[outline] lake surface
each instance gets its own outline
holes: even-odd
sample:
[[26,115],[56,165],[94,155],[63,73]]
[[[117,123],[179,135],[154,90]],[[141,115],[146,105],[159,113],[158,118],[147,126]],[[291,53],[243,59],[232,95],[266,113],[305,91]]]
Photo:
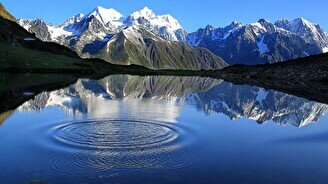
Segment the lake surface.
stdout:
[[282,93],[244,85],[236,85],[216,79],[195,77],[151,76],[112,75],[99,80],[80,79],[70,86],[36,94],[28,90],[22,90],[10,99],[3,97],[3,101],[18,99],[16,110],[6,110],[0,114],[0,183],[210,183],[241,183],[245,184],[264,183],[328,183],[328,126],[327,105]]

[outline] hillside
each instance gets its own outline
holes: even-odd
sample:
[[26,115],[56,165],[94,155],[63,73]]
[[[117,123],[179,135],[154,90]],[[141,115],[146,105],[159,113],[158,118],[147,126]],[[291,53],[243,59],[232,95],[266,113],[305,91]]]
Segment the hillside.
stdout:
[[0,3],[0,16],[4,18],[15,22],[16,20],[16,18],[7,11],[4,6]]
[[218,77],[230,82],[238,84],[247,84],[284,92],[321,102],[328,103],[328,53],[321,54],[278,63],[252,66],[242,65],[237,65],[228,67],[220,71]]
[[[42,72],[94,72],[98,70],[95,65],[99,65],[104,66],[105,64],[86,62],[79,58],[77,54],[65,47],[54,43],[45,43],[38,39],[32,34],[28,32],[17,24],[16,22],[0,17],[0,46],[1,44],[0,55],[1,59],[0,66],[0,71],[33,72],[35,71]],[[100,70],[105,67],[101,67]]]
[[85,58],[99,58],[114,64],[121,65],[138,65],[146,67],[150,69],[194,70],[216,70],[228,66],[220,57],[216,56],[206,49],[197,48],[180,43],[167,41],[144,29],[135,27],[129,27],[114,35],[108,42],[101,45],[99,49],[93,50],[95,46],[91,43],[90,50],[85,46],[81,56]]

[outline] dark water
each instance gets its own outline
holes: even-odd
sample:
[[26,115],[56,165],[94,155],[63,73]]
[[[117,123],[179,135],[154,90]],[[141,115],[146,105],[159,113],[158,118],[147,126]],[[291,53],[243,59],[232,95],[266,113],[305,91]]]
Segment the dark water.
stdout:
[[174,77],[162,76],[146,77],[115,75],[99,80],[81,79],[71,86],[56,90],[35,94],[29,91],[21,91],[24,96],[36,96],[22,104],[14,111],[6,111],[1,114],[0,139],[0,183],[247,183],[328,183],[328,118],[325,114],[328,110],[327,105],[311,101],[283,93],[247,86],[235,85],[215,79],[195,77]]

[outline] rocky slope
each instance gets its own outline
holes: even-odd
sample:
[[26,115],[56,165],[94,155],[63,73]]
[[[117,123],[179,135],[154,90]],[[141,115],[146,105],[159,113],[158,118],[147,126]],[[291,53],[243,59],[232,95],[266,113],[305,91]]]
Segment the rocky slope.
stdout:
[[223,68],[227,65],[222,59],[214,55],[206,49],[192,47],[181,43],[168,41],[157,36],[153,33],[139,27],[134,26],[130,26],[111,37],[108,41],[98,45],[90,44],[86,45],[82,51],[81,56],[85,58],[100,58],[111,63],[123,65],[131,65],[131,64],[144,66],[151,69],[172,69],[195,70],[210,70]]
[[51,42],[52,40],[51,34],[46,23],[40,19],[30,20],[24,19],[19,19],[18,22],[20,25],[24,25],[24,27],[22,27],[31,33],[34,33],[36,37],[45,42]]
[[208,26],[204,29],[200,29],[193,33],[188,34],[187,43],[194,46],[203,47],[207,48],[215,54],[221,56],[229,65],[238,64],[249,64],[253,65],[257,64],[270,63],[303,57],[327,52],[328,44],[328,36],[319,25],[310,22],[302,18],[291,21],[285,20],[281,20],[274,23],[271,23],[262,18],[258,22],[250,24],[243,24],[238,22],[234,22],[230,25],[224,28],[215,28],[212,26]]

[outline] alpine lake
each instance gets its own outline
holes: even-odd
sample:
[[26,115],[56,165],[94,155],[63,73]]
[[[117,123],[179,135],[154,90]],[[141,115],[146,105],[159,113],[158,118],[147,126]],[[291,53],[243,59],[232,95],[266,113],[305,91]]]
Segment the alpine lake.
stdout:
[[[113,75],[98,79],[81,78],[66,84],[59,81],[68,81],[67,77],[57,78],[51,75],[17,75],[1,74],[0,106],[0,183],[6,184],[13,183],[140,183],[241,183],[245,184],[266,183],[328,183],[328,175],[328,105],[279,92],[246,85],[237,85],[218,79],[199,77]],[[27,84],[26,81],[35,81],[35,84]],[[57,86],[52,80],[62,84]]]

